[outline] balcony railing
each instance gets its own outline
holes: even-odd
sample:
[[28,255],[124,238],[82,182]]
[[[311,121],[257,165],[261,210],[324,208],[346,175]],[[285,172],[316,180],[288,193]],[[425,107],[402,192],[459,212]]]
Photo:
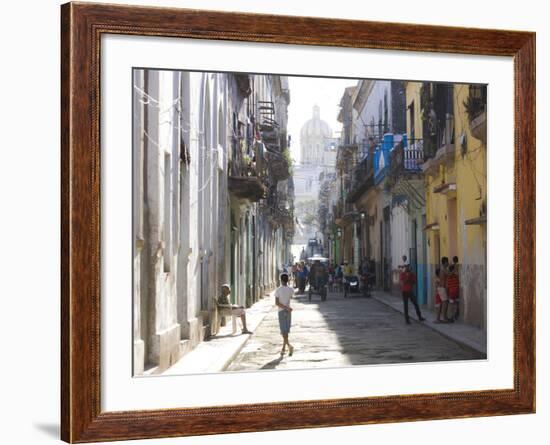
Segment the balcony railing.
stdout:
[[351,203],[356,202],[368,189],[374,185],[374,179],[373,155],[367,155],[355,168],[352,173],[352,178],[347,197],[347,201]]
[[270,175],[277,181],[287,180],[290,176],[290,165],[287,158],[283,154],[273,151],[267,151],[266,156]]
[[237,137],[233,137],[232,146],[232,157],[230,161],[230,176],[237,177],[260,177],[264,176],[265,163],[264,158],[264,148],[263,144],[252,144],[248,147],[245,139]]
[[418,173],[422,172],[421,164],[423,163],[424,159],[423,140],[419,139],[409,141],[405,139],[393,149],[391,153],[390,168],[390,174],[395,178],[401,175],[411,173]]
[[280,226],[284,227],[288,231],[294,231],[294,217],[293,213],[286,209],[281,209],[277,207],[271,207],[269,211],[268,217],[272,224],[276,226]]
[[356,213],[354,206],[350,203],[343,199],[341,199],[336,206],[336,210],[334,214],[334,219],[336,224],[339,225],[345,220]]
[[252,202],[256,202],[265,199],[267,188],[259,178],[255,176],[246,177],[238,176],[239,177],[230,176],[228,179],[228,189],[231,194],[238,198]]
[[265,184],[267,180],[267,175],[264,148],[263,144],[259,143],[253,145],[252,149],[244,154],[242,148],[244,141],[238,138],[234,138],[233,145],[233,155],[229,165],[230,169],[228,184],[229,190],[231,194],[241,199],[246,199],[253,202],[257,202],[261,199],[265,198],[267,189]]
[[344,187],[347,192],[347,201],[351,203],[355,202],[371,187],[381,183],[387,174],[396,175],[403,173],[418,173],[422,172],[421,165],[425,156],[423,140],[416,139],[408,142],[406,135],[386,133],[374,151],[370,151],[367,145],[361,144],[353,146],[361,149],[365,154],[357,165],[344,178]]
[[273,148],[280,149],[280,137],[278,125],[275,121],[264,121],[260,126],[260,131],[263,142]]
[[[452,114],[447,114],[444,121],[441,121],[437,136],[437,145],[434,147],[434,139],[432,138],[424,141],[424,157],[425,161],[422,165],[422,169],[425,174],[432,175],[437,174],[441,165],[445,165],[449,167],[453,165],[455,160],[455,146],[454,123],[454,118]],[[434,152],[435,147],[438,149]]]
[[384,135],[381,145],[380,143],[374,153],[374,182],[377,186],[385,177],[386,173],[389,168],[390,162],[390,153],[394,146],[394,142],[400,142],[402,137],[401,135],[395,135],[391,133],[388,133]]

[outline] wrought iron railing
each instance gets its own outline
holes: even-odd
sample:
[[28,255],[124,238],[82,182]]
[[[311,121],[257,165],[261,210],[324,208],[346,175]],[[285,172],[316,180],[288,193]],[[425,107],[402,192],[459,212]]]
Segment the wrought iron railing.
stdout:
[[260,144],[253,144],[250,148],[242,138],[237,137],[233,137],[232,144],[232,157],[230,161],[230,176],[235,177],[262,177],[265,163],[264,160],[263,146]]
[[424,160],[423,140],[419,139],[416,139],[411,141],[403,140],[402,143],[397,144],[391,152],[390,170],[392,175],[395,176],[403,173],[412,172],[414,173],[421,172],[421,165]]
[[356,200],[374,184],[373,178],[374,176],[374,169],[373,160],[374,156],[371,154],[365,157],[355,168],[352,173],[347,196],[348,201],[352,202]]

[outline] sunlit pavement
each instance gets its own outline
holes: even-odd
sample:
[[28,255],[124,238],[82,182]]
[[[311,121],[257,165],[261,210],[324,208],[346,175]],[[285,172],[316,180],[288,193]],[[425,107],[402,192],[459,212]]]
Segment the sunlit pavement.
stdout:
[[365,298],[358,296],[344,299],[342,294],[330,293],[326,301],[321,302],[319,295],[314,295],[310,303],[306,295],[296,295],[292,303],[292,325],[290,335],[290,342],[294,347],[294,356],[288,356],[288,352],[281,358],[282,338],[279,331],[277,311],[276,306],[268,313],[227,370],[234,371],[269,369],[297,369],[335,367],[359,365],[481,359],[486,358],[484,354],[445,337],[416,320],[413,307],[411,313],[411,324],[407,325],[402,314],[373,298]]

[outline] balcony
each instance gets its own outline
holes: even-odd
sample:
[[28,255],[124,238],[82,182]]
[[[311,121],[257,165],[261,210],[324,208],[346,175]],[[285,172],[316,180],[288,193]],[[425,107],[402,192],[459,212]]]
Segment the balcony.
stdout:
[[289,160],[285,153],[287,145],[287,137],[286,132],[282,131],[274,118],[274,106],[273,102],[267,101],[259,101],[259,110],[261,118],[261,123],[258,127],[262,142],[265,149],[263,153],[265,157],[267,167],[269,171],[270,177],[276,181],[282,181],[288,179],[291,173]]
[[258,176],[230,176],[228,179],[228,187],[230,194],[239,199],[246,200],[250,202],[257,202],[266,198],[267,188]]
[[340,226],[345,225],[345,222],[350,220],[350,219],[356,212],[353,205],[351,203],[345,202],[342,198],[342,200],[338,202],[335,215],[335,224]]
[[424,150],[425,157],[430,157],[422,165],[422,171],[427,175],[436,175],[439,171],[439,167],[443,165],[450,168],[454,163],[455,159],[454,130],[454,116],[448,113],[444,120],[439,123],[439,127],[437,138],[438,144],[434,146],[439,147],[432,158],[430,153]]
[[273,101],[258,101],[257,105],[260,122],[259,130],[260,130],[263,142],[267,144],[272,144],[279,145],[279,125],[275,119],[275,106]]
[[349,203],[354,203],[370,188],[374,186],[374,180],[373,155],[367,155],[356,167],[352,173],[352,178],[346,201]]
[[455,145],[450,143],[444,145],[438,149],[434,157],[425,161],[422,165],[422,171],[427,175],[433,175],[437,174],[440,166],[443,165],[448,166],[448,167],[453,165],[455,158]]
[[408,204],[405,208],[408,212],[413,212],[422,208],[425,206],[425,199],[423,175],[421,166],[424,161],[423,141],[418,139],[410,141],[405,136],[401,143],[397,144],[391,152],[389,170],[387,174],[388,180],[386,184],[391,191],[394,198],[405,199]]
[[479,114],[471,120],[469,124],[471,133],[473,137],[481,141],[486,145],[487,139],[487,115],[485,110]]
[[464,108],[468,116],[470,131],[473,137],[481,141],[486,145],[487,139],[487,115],[486,111],[487,105],[487,87],[484,85],[469,85],[469,93],[467,98],[463,103]]
[[487,216],[485,215],[481,215],[481,216],[465,220],[465,222],[464,222],[466,226],[485,225],[487,222]]
[[282,181],[288,179],[290,176],[290,165],[288,159],[281,153],[267,149],[266,154],[266,158],[269,172],[272,178],[276,181]]
[[345,172],[349,173],[352,169],[358,148],[358,144],[342,144],[338,146],[336,161],[337,166]]
[[[435,175],[439,172],[439,168],[442,164],[447,167],[453,167],[455,160],[455,153],[456,153],[454,141],[454,121],[453,116],[448,115],[445,121],[445,127],[438,139],[439,143],[439,147],[434,156],[427,159],[422,165],[422,171],[427,175]],[[425,157],[430,155],[425,152]]]
[[374,153],[374,184],[376,185],[380,184],[385,177],[390,165],[390,154],[393,148],[395,140],[394,135],[390,133],[388,133],[383,136],[382,142],[377,148]]
[[255,202],[265,198],[267,191],[265,183],[266,177],[265,169],[264,150],[263,144],[255,144],[251,153],[242,153],[241,145],[239,140],[235,138],[234,143],[233,156],[230,162],[229,169],[228,188],[231,195],[239,199]]
[[262,140],[265,144],[269,146],[273,149],[280,149],[280,138],[278,125],[273,121],[268,122],[264,121],[259,127],[260,132]]
[[391,153],[390,160],[390,174],[396,178],[402,175],[413,175],[422,173],[422,169],[421,165],[424,161],[423,140],[419,139],[412,141],[408,141],[405,139],[402,143],[397,145]]
[[268,218],[272,225],[277,227],[281,227],[285,229],[285,231],[290,232],[294,232],[294,218],[293,213],[286,209],[281,209],[277,207],[272,207],[269,211]]
[[237,85],[237,87],[240,93],[245,97],[249,96],[252,90],[251,85],[250,78],[248,74],[244,74],[236,73],[234,75]]

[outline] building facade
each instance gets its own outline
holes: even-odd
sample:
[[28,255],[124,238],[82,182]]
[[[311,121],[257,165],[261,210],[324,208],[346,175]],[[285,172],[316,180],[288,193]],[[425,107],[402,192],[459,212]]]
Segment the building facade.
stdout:
[[276,76],[135,69],[134,74],[133,160],[134,172],[133,190],[134,332],[134,374],[160,373],[176,362],[180,357],[210,336],[215,301],[222,283],[231,283],[233,302],[248,307],[276,285],[279,267],[288,255],[294,229],[292,184],[286,131],[287,109],[290,97],[286,78]]
[[[486,85],[422,83],[418,96],[424,124],[424,148],[426,161],[422,165],[425,177],[426,205],[429,275],[433,277],[435,268],[439,266],[442,257],[458,257],[461,298],[461,316],[464,322],[486,330],[486,261],[487,239],[486,227],[487,215],[487,176],[486,161],[487,157],[486,114]],[[434,290],[433,278],[428,286],[433,294]]]
[[416,294],[420,303],[433,308],[435,291],[435,270],[440,267],[442,257],[457,258],[460,283],[460,320],[486,330],[487,174],[486,86],[480,85],[416,82],[359,80],[357,86],[345,89],[338,118],[342,125],[342,135],[337,155],[336,179],[328,178],[324,187],[338,197],[321,205],[324,226],[331,248],[331,258],[338,262],[346,260],[356,265],[365,258],[375,265],[377,289],[399,293],[399,265],[409,264],[417,275]]
[[339,170],[343,201],[342,205],[343,214],[339,221],[343,234],[343,251],[348,261],[352,261],[356,266],[365,261],[369,261],[374,267],[377,285],[387,291],[395,290],[398,285],[397,267],[402,255],[409,252],[408,234],[409,226],[406,212],[407,202],[403,197],[396,198],[392,192],[391,167],[394,148],[405,142],[404,135],[406,130],[405,111],[405,92],[404,83],[400,81],[386,81],[360,80],[352,92],[347,88],[341,102],[340,119],[343,125],[343,143],[339,149],[339,157],[342,161]]
[[328,177],[321,194],[324,200],[319,206],[324,219],[323,225],[331,248],[331,258],[338,262],[346,260],[356,265],[366,258],[375,266],[377,289],[399,293],[399,266],[409,264],[417,275],[416,294],[420,303],[433,308],[435,292],[435,270],[440,267],[441,257],[457,258],[460,283],[460,320],[486,330],[486,221],[487,217],[486,146],[486,86],[480,85],[416,82],[360,80],[356,87],[346,89],[342,97],[339,120],[342,124],[342,138],[338,149],[335,181]]

